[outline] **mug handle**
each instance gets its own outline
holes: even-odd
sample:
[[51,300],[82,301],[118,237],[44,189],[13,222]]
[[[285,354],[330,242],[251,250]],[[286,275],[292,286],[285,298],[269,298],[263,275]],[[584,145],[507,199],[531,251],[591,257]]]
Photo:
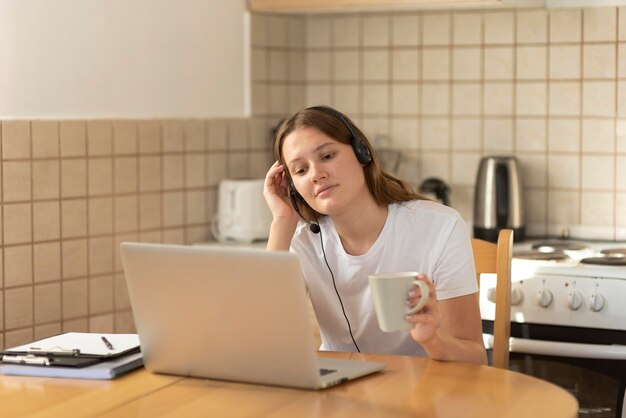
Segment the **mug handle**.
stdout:
[[421,292],[421,297],[419,302],[413,307],[408,309],[406,313],[408,314],[412,314],[422,309],[427,302],[429,297],[429,288],[428,284],[423,281],[419,280],[414,280],[412,283],[420,288]]

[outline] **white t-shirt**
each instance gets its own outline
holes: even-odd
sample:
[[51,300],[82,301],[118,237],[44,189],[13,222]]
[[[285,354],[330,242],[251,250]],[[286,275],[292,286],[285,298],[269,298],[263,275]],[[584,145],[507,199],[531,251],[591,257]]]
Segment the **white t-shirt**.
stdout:
[[289,250],[299,255],[305,280],[320,328],[322,343],[320,349],[338,351],[356,351],[350,336],[332,280],[330,272],[324,260],[320,239],[323,240],[326,258],[331,269],[357,344],[362,352],[427,356],[422,347],[413,340],[409,332],[384,333],[379,328],[368,284],[368,275],[377,272],[414,271],[428,275],[435,284],[438,301],[478,292],[474,263],[468,231],[460,215],[454,209],[425,199],[389,205],[387,220],[379,237],[367,253],[359,256],[353,256],[346,253],[333,223],[329,217],[320,218],[321,234],[314,234],[309,229],[309,225],[301,222],[297,228]]

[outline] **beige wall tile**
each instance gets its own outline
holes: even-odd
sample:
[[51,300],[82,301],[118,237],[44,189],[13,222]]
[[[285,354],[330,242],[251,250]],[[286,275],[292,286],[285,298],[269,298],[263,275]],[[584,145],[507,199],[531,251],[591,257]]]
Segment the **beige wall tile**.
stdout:
[[250,52],[251,55],[250,60],[251,60],[250,77],[253,82],[257,81],[266,80],[269,78],[268,75],[269,56],[268,51],[264,48],[252,48]]
[[554,82],[549,84],[549,95],[550,99],[549,104],[549,115],[566,116],[578,116],[581,112],[581,84],[578,82]]
[[78,280],[64,281],[62,284],[62,316],[64,320],[78,318],[86,316],[88,313],[88,279],[80,279]]
[[470,13],[455,13],[453,16],[453,43],[456,45],[479,45],[482,40],[482,24],[483,18],[481,13],[472,12]]
[[161,195],[157,193],[152,194],[139,195],[139,229],[153,229],[161,227]]
[[87,122],[87,152],[89,156],[99,156],[110,155],[112,152],[112,124],[108,121],[96,120]]
[[104,314],[106,315],[93,316],[89,318],[89,331],[92,332],[108,333],[112,333],[114,329],[113,314]]
[[389,133],[389,121],[387,117],[383,116],[376,115],[369,117],[363,117],[362,119],[356,118],[352,118],[353,123],[361,129],[368,138],[376,138],[381,136],[388,137]]
[[363,86],[363,113],[368,114],[386,114],[389,112],[388,101],[389,88],[387,84],[368,84]]
[[46,161],[32,161],[33,193],[33,199],[50,199],[59,198],[60,192],[59,175],[60,177],[59,160],[50,160]]
[[97,277],[89,279],[89,314],[99,314],[113,311],[113,276],[104,276],[102,277]]
[[257,46],[265,46],[267,43],[267,35],[268,31],[267,24],[268,16],[257,14],[251,14],[250,25],[250,32],[251,44]]
[[136,192],[138,188],[138,161],[136,157],[118,157],[114,159],[114,189],[115,193],[129,193]]
[[4,162],[2,167],[3,175],[3,202],[9,202],[31,200],[31,183],[32,179],[31,172],[31,162],[27,161],[20,161],[18,162]]
[[626,156],[617,156],[615,162],[616,171],[615,176],[616,180],[616,184],[615,186],[617,190],[626,191]]
[[391,120],[391,145],[395,148],[414,150],[418,150],[419,140],[419,125],[416,118],[397,118]]
[[208,222],[206,205],[207,201],[206,191],[200,190],[192,191],[185,192],[185,196],[186,202],[185,206],[186,212],[186,224],[196,224]]
[[184,127],[183,122],[176,120],[168,120],[163,122],[163,152],[165,153],[182,151],[184,148]]
[[580,221],[580,193],[573,191],[559,191],[549,190],[548,195],[548,223],[573,224],[578,224]]
[[139,153],[142,154],[158,153],[162,151],[161,138],[161,126],[160,121],[149,120],[151,121],[140,121],[139,126],[138,139]]
[[61,198],[78,197],[82,197],[87,195],[87,163],[86,159],[79,158],[81,159],[61,160]]
[[422,45],[449,45],[451,40],[451,15],[448,13],[425,14],[422,17],[422,26],[423,30],[422,35]]
[[44,284],[34,286],[34,324],[40,324],[53,321],[61,321],[61,285],[59,281],[55,283]]
[[359,45],[360,23],[360,20],[357,16],[351,15],[345,16],[333,16],[332,22],[333,38],[333,43],[335,47],[353,47]]
[[33,158],[46,158],[59,156],[59,123],[56,121],[33,121],[31,125],[32,135],[32,154]]
[[269,88],[269,113],[277,115],[281,115],[287,113],[288,105],[287,84],[275,84]]
[[419,90],[417,84],[392,84],[392,113],[398,115],[416,115],[419,110]]
[[116,312],[114,317],[115,325],[115,333],[137,333],[134,323],[134,318],[131,310],[126,312]]
[[546,43],[548,39],[548,12],[545,10],[535,9],[537,10],[521,10],[517,12],[517,33],[516,35],[517,43],[523,44],[534,43]]
[[189,188],[200,187],[206,187],[206,165],[205,163],[206,159],[204,154],[189,154],[185,156],[185,186]]
[[581,135],[580,122],[576,119],[569,119],[549,118],[549,132],[548,137],[549,151],[557,151],[578,152],[581,148]]
[[480,119],[476,118],[469,119],[467,118],[458,118],[452,120],[452,150],[479,150],[481,145],[481,130],[482,128]]
[[61,232],[63,238],[83,237],[87,235],[87,201],[83,199],[78,200],[62,201],[61,206],[61,211],[62,225]]
[[622,43],[618,45],[618,77],[621,78],[626,78],[626,43]]
[[287,86],[288,103],[287,108],[287,113],[291,114],[304,108],[305,106],[305,95],[306,89],[304,84],[292,84]]
[[236,179],[244,179],[249,177],[249,172],[250,168],[249,161],[249,156],[245,153],[233,153],[231,152],[228,156],[228,177]]
[[163,227],[179,226],[184,224],[184,201],[182,192],[167,192],[162,195],[163,221]]
[[87,259],[88,255],[87,246],[87,242],[84,238],[79,240],[64,240],[61,247],[62,253],[62,259],[63,279],[77,278],[87,276]]
[[60,121],[60,155],[64,157],[86,156],[86,136],[87,134],[85,121]]
[[113,218],[113,197],[102,197],[100,198],[90,198],[88,201],[89,235],[111,234],[113,231],[114,216]]
[[511,115],[513,112],[513,85],[510,83],[491,83],[489,84],[485,84],[483,90],[483,109],[485,115]]
[[114,303],[116,310],[129,309],[131,308],[125,277],[123,272],[114,276]]
[[269,33],[269,46],[282,47],[288,46],[288,18],[283,16],[268,16]]
[[228,149],[231,150],[240,150],[238,151],[248,150],[249,146],[249,125],[248,121],[241,119],[232,119],[228,121]]
[[421,106],[420,110],[423,115],[448,115],[451,109],[449,89],[451,88],[446,84],[422,84],[421,100]]
[[395,46],[417,46],[420,41],[420,17],[418,14],[408,13],[409,14],[398,15],[394,15],[391,19],[392,39],[391,43]]
[[616,225],[621,226],[626,226],[626,193],[616,193],[615,213],[616,215]]
[[114,232],[118,233],[121,232],[136,231],[138,228],[138,198],[135,194],[130,196],[116,196],[114,199]]
[[616,16],[617,12],[617,8],[611,7],[604,7],[600,8],[587,8],[583,10],[583,37],[584,41],[612,41],[616,40],[617,29],[616,25],[617,21]]
[[522,170],[522,175],[523,185],[525,188],[532,187],[546,187],[547,185],[546,163],[547,159],[545,155],[540,155],[521,152],[517,154]]
[[33,328],[26,328],[18,330],[6,332],[5,345],[7,347],[13,347],[25,344],[33,340]]
[[515,32],[515,17],[513,12],[507,12],[486,12],[484,15],[484,40],[485,44],[511,44],[514,42]]
[[580,45],[551,45],[549,51],[550,59],[549,68],[550,78],[555,79],[579,79],[581,76],[581,49]]
[[448,121],[444,119],[439,119],[423,118],[421,126],[421,146],[422,150],[448,150],[450,146],[450,130]]
[[453,96],[452,113],[456,115],[475,116],[480,114],[481,110],[481,91],[479,83],[473,83],[471,84],[455,84],[453,87]]
[[579,42],[582,38],[582,9],[558,9],[558,10],[549,10],[550,29],[549,31],[551,43],[562,42]]
[[138,160],[139,168],[139,191],[156,191],[161,189],[161,156],[140,156]]
[[61,246],[59,241],[55,242],[36,244],[33,247],[33,251],[34,283],[41,283],[53,281],[57,281],[61,279]]
[[3,230],[4,244],[11,244],[31,242],[32,238],[31,219],[31,203],[21,203],[17,204],[5,204],[4,209]]
[[310,48],[331,47],[331,20],[326,17],[309,16],[306,21],[306,46]]
[[516,69],[516,78],[518,79],[545,80],[547,75],[547,46],[517,46]]
[[445,181],[449,180],[450,164],[449,154],[445,152],[424,152],[421,160],[422,170],[422,178],[433,177],[438,177]]
[[452,76],[454,80],[480,80],[481,76],[481,69],[482,53],[480,48],[468,47],[458,48],[453,49],[452,68]]
[[484,121],[483,146],[483,150],[487,152],[513,152],[513,120],[509,118],[486,118]]
[[31,157],[31,127],[29,121],[2,121],[2,159],[26,159]]
[[611,153],[614,151],[616,142],[615,125],[613,120],[588,119],[584,118],[582,122],[582,150],[585,152],[600,152]]
[[606,81],[583,81],[583,114],[587,116],[613,116],[616,114],[615,99],[616,92],[614,86],[614,82]]
[[516,113],[519,115],[547,115],[547,84],[544,82],[521,82],[516,84]]
[[361,19],[362,23],[362,41],[364,46],[387,46],[390,44],[389,33],[389,25],[391,24],[390,17],[386,16],[366,15]]
[[192,119],[185,122],[184,126],[185,140],[185,151],[203,151],[206,149],[205,126],[204,121],[196,119]]
[[584,58],[583,63],[583,77],[588,78],[594,78],[613,79],[615,76],[616,61],[615,46],[614,44],[604,44],[600,45],[583,45],[583,54]]
[[312,106],[319,105],[325,103],[329,103],[331,100],[330,89],[330,85],[325,83],[313,84],[306,84],[306,106]]
[[413,49],[409,50],[402,49],[404,50],[395,50],[391,51],[392,63],[392,80],[400,80],[415,81],[418,79],[420,72],[418,51]]
[[[576,188],[580,187],[580,168],[581,164],[579,156],[569,155],[550,155],[548,159],[548,185],[552,188]],[[570,216],[565,218],[571,220]],[[552,207],[552,201],[549,206]]]
[[141,242],[160,243],[160,231],[151,232],[145,233],[153,235],[139,235],[136,231],[114,234],[113,241],[113,271],[116,275],[124,271],[121,258],[120,249],[121,244],[125,242]]
[[33,237],[35,241],[51,240],[60,239],[61,229],[60,224],[61,220],[60,211],[60,206],[59,201],[48,201],[44,202],[33,202]]
[[227,165],[226,155],[222,153],[218,153],[214,154],[208,154],[207,181],[209,186],[217,186],[222,179],[226,178],[227,172]]
[[459,185],[474,186],[474,177],[467,174],[477,172],[481,155],[477,152],[465,152],[463,153],[456,153],[452,154],[452,161],[451,165],[452,169],[452,175],[451,179],[453,184]]
[[512,48],[504,47],[492,47],[484,49],[484,66],[483,68],[485,80],[510,80],[513,78],[514,60],[514,53]]
[[543,226],[547,219],[547,192],[544,190],[524,190],[527,197],[525,200],[526,204],[525,205],[527,221],[530,224],[541,225],[541,229],[535,233],[542,234],[546,234],[546,231]]
[[17,286],[22,286],[32,284],[33,279],[32,275],[33,271],[32,256],[32,245],[21,245],[23,246],[5,247],[4,252],[4,287],[5,289]]
[[618,106],[618,116],[622,117],[626,117],[626,81],[619,81],[617,84]]
[[359,87],[355,84],[343,84],[341,85],[335,85],[333,97],[334,97],[333,106],[343,112],[349,114],[355,114],[359,112]]
[[111,158],[93,158],[88,160],[88,196],[107,195],[113,193],[113,162]]
[[287,22],[288,30],[287,41],[289,46],[293,48],[304,48],[306,39],[305,38],[305,26],[306,22],[305,18],[298,16],[294,17],[290,17]]
[[582,155],[582,189],[604,190],[611,191],[614,189],[615,168],[614,163],[614,157],[609,155]]
[[305,67],[306,61],[306,53],[303,51],[292,51],[294,50],[288,52],[288,81],[297,81],[304,82],[306,79],[306,71]]
[[288,58],[288,52],[281,50],[270,50],[268,54],[269,58],[269,80],[282,81],[286,80],[288,77],[288,68],[287,64]]
[[363,59],[363,64],[362,69],[363,79],[367,81],[383,81],[388,80],[390,75],[389,64],[390,59],[388,50],[364,50],[362,55]]
[[137,139],[138,135],[138,131],[137,124],[133,121],[113,121],[112,125],[113,135],[113,152],[115,155],[136,154],[138,149]]
[[322,51],[311,51],[307,54],[306,67],[306,79],[309,81],[328,81],[331,77],[331,55],[329,51],[326,50]]
[[81,318],[79,319],[75,319],[64,321],[62,323],[63,332],[89,332],[88,325],[88,320],[85,318]]
[[618,39],[621,40],[626,40],[626,7],[619,7],[618,9],[619,23],[618,22],[619,28]]
[[62,326],[61,322],[52,323],[48,324],[38,325],[34,327],[34,339],[37,340],[56,335],[60,334],[62,331]]
[[89,273],[91,276],[96,275],[113,273],[113,239],[110,237],[102,237],[100,238],[91,238],[88,240],[89,262]]
[[31,287],[23,287],[25,288],[9,289],[5,289],[4,293],[5,297],[5,329],[10,330],[18,328],[29,327],[33,325],[33,292]]
[[515,138],[516,150],[521,151],[547,151],[547,121],[543,118],[518,118],[516,122],[516,133]]
[[422,69],[421,74],[423,80],[445,80],[449,79],[451,73],[450,62],[450,50],[442,48],[435,48],[431,49],[426,49],[422,50],[422,61],[421,59]]
[[[4,293],[1,289],[0,292],[0,331],[3,331],[4,329]],[[0,349],[3,349],[3,342],[4,341],[0,340]],[[0,336],[4,335],[2,334],[4,333],[0,332]]]
[[162,182],[164,190],[179,189],[184,186],[184,166],[183,168],[184,159],[182,155],[165,155],[162,160],[163,163],[162,170],[163,175]]
[[181,228],[172,228],[163,231],[163,243],[180,244],[185,244],[184,234],[184,230]]
[[585,225],[594,225],[613,226],[614,222],[614,209],[615,205],[613,192],[597,192],[583,191],[581,198],[581,223]]
[[626,119],[620,120],[618,118],[616,126],[617,142],[616,151],[621,153],[626,152]]

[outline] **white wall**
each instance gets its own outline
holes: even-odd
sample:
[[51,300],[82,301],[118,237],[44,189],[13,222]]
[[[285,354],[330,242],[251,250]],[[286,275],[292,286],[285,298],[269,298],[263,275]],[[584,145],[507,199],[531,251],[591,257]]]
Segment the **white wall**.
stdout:
[[247,16],[245,0],[0,0],[0,118],[97,118],[214,117],[244,116],[248,114],[248,51]]

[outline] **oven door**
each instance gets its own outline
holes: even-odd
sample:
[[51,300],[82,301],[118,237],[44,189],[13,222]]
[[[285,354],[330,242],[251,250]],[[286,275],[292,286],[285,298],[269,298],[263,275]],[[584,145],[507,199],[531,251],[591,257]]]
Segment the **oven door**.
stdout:
[[[618,331],[530,324],[511,323],[510,364],[509,369],[549,381],[569,391],[578,401],[580,406],[579,417],[609,417],[626,418],[626,412],[624,395],[626,390],[626,331]],[[488,350],[492,346],[493,322],[484,320],[483,325],[485,345]]]

